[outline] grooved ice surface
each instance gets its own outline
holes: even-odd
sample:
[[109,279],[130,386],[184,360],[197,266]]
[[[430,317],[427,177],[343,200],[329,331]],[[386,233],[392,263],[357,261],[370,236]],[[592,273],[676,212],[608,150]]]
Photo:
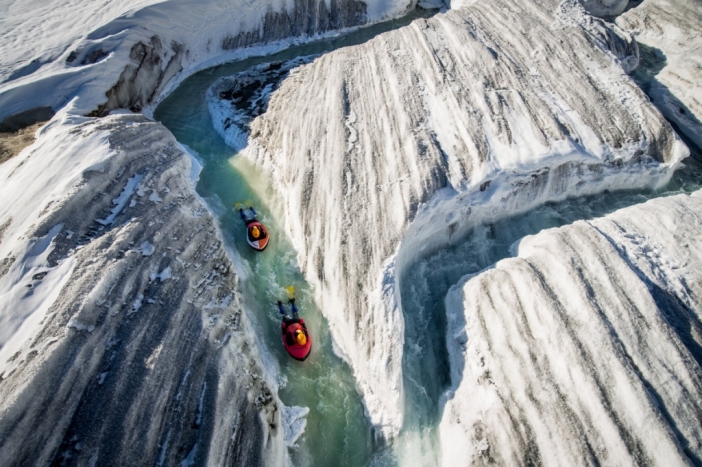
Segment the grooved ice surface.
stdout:
[[687,151],[666,121],[622,68],[623,54],[637,51],[601,20],[587,16],[577,1],[510,1],[470,2],[464,6],[376,37],[363,45],[335,50],[293,70],[269,99],[267,111],[251,123],[252,136],[244,153],[268,172],[285,201],[286,223],[306,277],[317,286],[318,300],[341,350],[351,362],[372,421],[388,438],[396,435],[403,421],[402,353],[404,326],[398,283],[406,266],[414,259],[460,239],[473,225],[527,210],[543,202],[610,189],[655,186],[665,182]]
[[[9,219],[4,228],[0,251],[7,269],[0,282],[0,465],[45,465],[66,462],[83,465],[155,465],[202,464],[206,459],[216,465],[281,465],[286,451],[277,396],[259,357],[258,345],[242,308],[238,279],[213,219],[195,193],[191,178],[191,159],[163,126],[138,115],[118,115],[96,120],[73,116],[65,109],[40,131],[36,143],[0,167],[0,199],[15,201],[0,204],[0,219]],[[149,198],[158,192],[158,204]]]
[[617,18],[616,23],[635,37],[641,45],[643,65],[640,78],[647,93],[667,118],[675,123],[681,132],[693,141],[698,147],[702,147],[702,89],[699,84],[702,80],[702,56],[699,52],[702,48],[702,5],[698,1],[680,0],[663,0],[659,1],[646,1]]
[[500,261],[493,267],[453,287],[446,300],[448,319],[447,342],[451,362],[453,387],[448,396],[441,424],[443,465],[454,465],[455,458],[470,459],[472,464],[518,465],[532,463],[544,465],[688,465],[702,460],[702,250],[698,232],[702,221],[702,192],[692,194],[661,198],[616,212],[604,218],[539,233],[520,242],[517,257]]

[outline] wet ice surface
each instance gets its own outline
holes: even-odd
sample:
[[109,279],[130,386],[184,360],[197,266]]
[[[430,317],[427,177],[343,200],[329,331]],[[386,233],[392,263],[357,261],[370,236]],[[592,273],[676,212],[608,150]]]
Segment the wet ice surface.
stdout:
[[702,203],[699,193],[660,198],[615,212],[604,218],[540,232],[519,242],[517,258],[501,261],[476,276],[468,276],[449,292],[446,302],[449,323],[447,336],[453,383],[440,424],[444,466],[457,456],[471,458],[477,464],[489,463],[506,464],[536,462],[546,465],[586,465],[597,459],[617,464],[689,465],[701,462],[702,380],[700,370],[702,342],[700,272],[699,263],[702,257],[698,236]]

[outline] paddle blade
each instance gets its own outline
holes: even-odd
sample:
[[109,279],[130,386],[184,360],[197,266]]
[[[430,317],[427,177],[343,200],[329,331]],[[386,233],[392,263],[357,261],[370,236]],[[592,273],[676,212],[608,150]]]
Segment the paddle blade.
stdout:
[[294,298],[294,288],[293,286],[290,286],[286,287],[287,293],[288,291],[289,298]]
[[253,206],[253,204],[250,200],[246,200],[242,202],[238,202],[234,203],[234,206],[236,210],[243,209],[247,210],[250,206]]

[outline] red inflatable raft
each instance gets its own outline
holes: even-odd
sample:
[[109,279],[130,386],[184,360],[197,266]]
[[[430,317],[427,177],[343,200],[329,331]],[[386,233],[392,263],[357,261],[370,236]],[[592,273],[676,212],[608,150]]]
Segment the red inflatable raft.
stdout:
[[296,360],[303,361],[309,356],[311,349],[311,339],[303,318],[299,319],[285,319],[281,324],[282,338],[283,344],[288,353]]
[[256,220],[253,220],[247,224],[247,241],[250,246],[255,250],[259,252],[265,250],[268,244],[269,240],[269,236],[265,226]]

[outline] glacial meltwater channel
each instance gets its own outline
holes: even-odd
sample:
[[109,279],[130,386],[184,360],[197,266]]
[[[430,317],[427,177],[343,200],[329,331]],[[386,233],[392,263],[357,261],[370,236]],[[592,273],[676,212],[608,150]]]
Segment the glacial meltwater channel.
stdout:
[[[315,305],[310,291],[296,263],[296,254],[282,230],[283,226],[271,215],[276,204],[272,190],[268,190],[262,200],[264,179],[235,157],[235,153],[214,130],[205,99],[205,91],[218,78],[244,71],[262,63],[287,60],[302,56],[319,54],[343,47],[362,43],[383,32],[405,26],[416,18],[432,16],[432,12],[418,10],[400,19],[381,23],[341,36],[292,47],[268,56],[250,58],[206,69],[188,78],[157,107],[154,117],[168,128],[180,142],[196,153],[204,164],[196,189],[217,217],[225,242],[245,261],[238,261],[251,272],[240,282],[245,298],[245,305],[254,315],[254,326],[269,352],[280,367],[281,385],[279,395],[285,406],[309,407],[305,431],[291,452],[293,463],[298,466],[364,466],[372,463],[377,451],[370,424],[365,416],[362,401],[356,390],[351,368],[333,353],[331,338],[326,321]],[[303,363],[290,359],[280,343],[280,317],[275,304],[279,298],[287,303],[284,287],[294,285],[301,317],[305,318],[313,339],[313,349],[309,358]],[[271,243],[260,255],[249,248],[245,239],[245,227],[232,205],[242,201],[251,201],[271,233]]]
[[[264,344],[280,369],[281,381],[280,397],[285,406],[309,407],[305,432],[291,451],[293,463],[298,466],[434,466],[440,463],[438,427],[441,416],[441,398],[450,383],[445,337],[445,319],[444,300],[449,288],[467,274],[475,273],[510,255],[509,248],[515,241],[544,229],[569,224],[580,219],[592,219],[654,197],[698,190],[702,179],[702,156],[691,146],[693,153],[664,189],[657,191],[616,192],[544,205],[528,213],[487,225],[478,226],[457,246],[436,252],[412,265],[400,282],[406,330],[403,366],[405,390],[405,421],[399,437],[390,448],[376,445],[349,367],[333,353],[328,327],[296,263],[296,254],[283,232],[281,223],[272,215],[280,204],[262,176],[238,158],[214,130],[205,100],[205,91],[219,77],[232,75],[263,63],[322,53],[363,42],[382,32],[404,26],[416,18],[430,13],[418,11],[402,19],[372,26],[344,36],[292,47],[273,55],[250,58],[204,70],[186,79],[156,110],[154,117],[168,127],[178,140],[197,153],[204,164],[197,189],[217,217],[225,241],[240,258],[247,275],[241,282],[247,307],[254,315],[254,325]],[[293,361],[280,345],[279,329],[280,319],[274,302],[285,297],[284,286],[295,286],[299,307],[310,328],[314,340],[312,354],[305,363]],[[246,244],[244,227],[233,207],[234,202],[250,200],[271,232],[271,243],[263,254],[254,253]]]

